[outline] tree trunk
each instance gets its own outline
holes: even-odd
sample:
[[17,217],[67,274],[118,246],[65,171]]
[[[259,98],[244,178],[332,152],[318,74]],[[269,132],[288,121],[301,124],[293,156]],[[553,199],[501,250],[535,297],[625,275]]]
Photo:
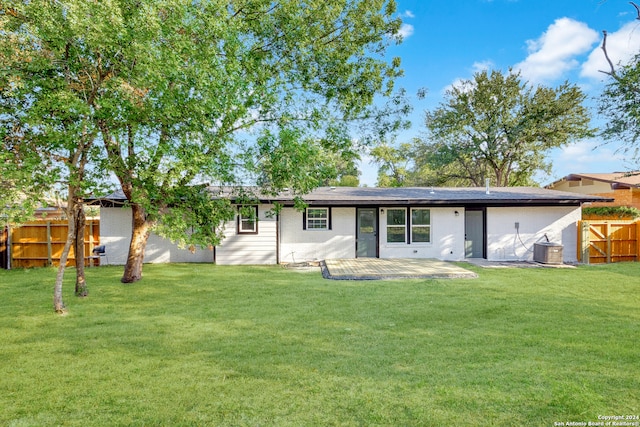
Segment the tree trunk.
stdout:
[[132,233],[128,255],[123,276],[121,280],[122,283],[132,283],[138,281],[142,278],[142,273],[145,249],[149,237],[151,224],[147,219],[145,209],[138,204],[131,204],[132,212]]
[[88,290],[85,275],[85,267],[84,263],[85,253],[85,243],[84,238],[86,218],[82,204],[79,200],[77,207],[74,211],[76,216],[75,221],[76,225],[75,234],[75,252],[76,276],[75,295],[79,297],[86,297],[88,294]]
[[[75,222],[74,215],[68,215],[68,230],[67,239],[61,256],[56,278],[54,289],[54,310],[58,313],[62,314],[66,312],[66,308],[63,301],[62,289],[64,273],[70,250],[75,238]],[[69,199],[69,203],[73,203],[71,196]]]

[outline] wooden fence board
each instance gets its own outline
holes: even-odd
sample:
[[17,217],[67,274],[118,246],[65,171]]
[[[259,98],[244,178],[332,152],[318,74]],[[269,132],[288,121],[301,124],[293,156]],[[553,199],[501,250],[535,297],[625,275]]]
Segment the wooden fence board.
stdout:
[[578,258],[581,262],[591,264],[636,261],[640,261],[640,221],[579,221],[578,246]]
[[[11,227],[10,250],[11,268],[23,268],[53,266],[58,266],[65,245],[68,229],[66,220],[45,220],[29,222],[19,227]],[[93,248],[99,245],[99,220],[87,220],[85,230],[85,265],[89,265]],[[66,266],[75,266],[75,252],[72,246]]]

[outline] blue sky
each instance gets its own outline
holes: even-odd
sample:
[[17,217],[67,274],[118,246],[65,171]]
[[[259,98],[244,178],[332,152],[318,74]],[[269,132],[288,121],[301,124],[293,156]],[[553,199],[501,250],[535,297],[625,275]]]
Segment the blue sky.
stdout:
[[[472,78],[474,72],[484,69],[497,69],[505,71],[510,67],[520,70],[523,78],[531,83],[555,87],[566,81],[579,85],[590,97],[589,103],[593,105],[608,77],[598,71],[609,69],[601,49],[603,29],[608,32],[607,47],[613,62],[626,61],[636,52],[640,52],[640,21],[633,6],[626,0],[422,0],[397,0],[398,13],[403,19],[403,44],[389,48],[389,56],[400,56],[405,75],[397,83],[414,97],[411,129],[398,137],[397,142],[407,142],[424,131],[423,119],[425,110],[436,108],[443,100],[444,91],[458,81]],[[539,176],[537,181],[545,185],[570,173],[607,172],[626,170],[635,167],[616,151],[616,143],[603,145],[601,139],[577,141],[566,148],[552,151],[553,173]],[[376,185],[377,167],[365,156],[362,163],[361,184]],[[426,99],[418,100],[414,95],[422,88],[426,88],[428,92]],[[593,110],[594,125],[598,127],[599,119]]]

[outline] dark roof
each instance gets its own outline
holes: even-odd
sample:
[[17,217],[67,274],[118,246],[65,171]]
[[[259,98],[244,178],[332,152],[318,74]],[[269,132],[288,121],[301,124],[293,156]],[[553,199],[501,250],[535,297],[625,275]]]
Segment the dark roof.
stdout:
[[432,188],[418,187],[386,188],[360,187],[321,187],[302,198],[310,205],[326,204],[336,206],[371,205],[436,205],[499,206],[532,205],[546,206],[551,205],[578,205],[582,203],[598,201],[603,202],[614,200],[602,197],[549,190],[530,187],[491,187],[488,192],[485,188],[446,188],[436,187]]
[[[402,187],[397,188],[357,187],[321,187],[301,197],[307,204],[318,206],[416,206],[498,206],[544,206],[567,205],[577,206],[589,202],[612,202],[611,198],[530,187],[491,187],[488,192],[485,188]],[[261,203],[279,203],[285,206],[291,206],[294,202],[294,193],[285,191],[275,196],[256,194]],[[104,205],[122,205],[126,200],[122,191],[116,191],[110,195],[95,201]],[[230,187],[208,187],[212,194],[218,197],[234,197]]]

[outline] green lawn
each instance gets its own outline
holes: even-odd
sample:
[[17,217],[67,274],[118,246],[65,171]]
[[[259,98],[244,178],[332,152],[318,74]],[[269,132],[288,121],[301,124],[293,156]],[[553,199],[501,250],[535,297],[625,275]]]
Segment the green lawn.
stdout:
[[598,416],[640,415],[640,264],[581,267],[577,269],[474,269],[481,277],[462,280],[339,281],[323,280],[319,273],[301,273],[274,267],[230,267],[180,264],[176,265],[146,265],[144,281],[131,285],[119,284],[122,268],[106,267],[88,269],[90,296],[83,300],[73,296],[73,270],[67,272],[65,301],[70,313],[62,317],[52,312],[52,291],[55,272],[51,269],[0,271],[0,425],[17,426],[168,426],[195,425],[264,426],[401,426],[506,425],[551,426],[555,423],[598,421]]

